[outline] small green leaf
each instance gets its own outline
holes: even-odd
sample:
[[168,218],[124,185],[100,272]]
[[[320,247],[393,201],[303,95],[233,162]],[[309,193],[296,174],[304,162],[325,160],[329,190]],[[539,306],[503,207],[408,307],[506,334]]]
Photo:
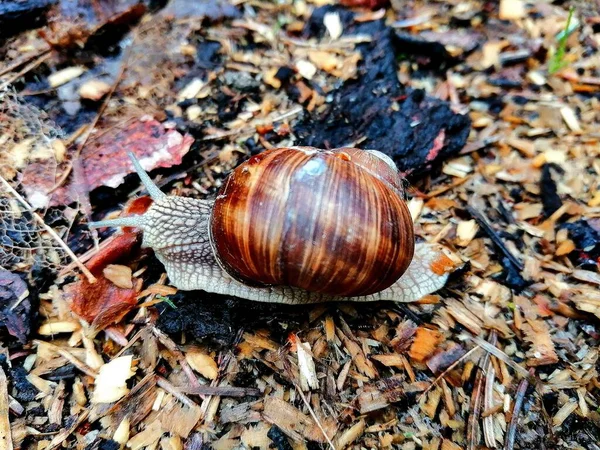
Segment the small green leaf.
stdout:
[[568,64],[564,60],[566,49],[567,39],[574,29],[571,29],[571,23],[572,19],[575,9],[571,6],[569,13],[565,27],[565,28],[559,35],[559,39],[558,48],[552,56],[550,60],[548,70],[550,74],[554,74],[563,68]]
[[173,309],[177,309],[177,307],[172,301],[170,298],[160,295],[157,295],[157,299],[158,299],[162,302],[166,303]]

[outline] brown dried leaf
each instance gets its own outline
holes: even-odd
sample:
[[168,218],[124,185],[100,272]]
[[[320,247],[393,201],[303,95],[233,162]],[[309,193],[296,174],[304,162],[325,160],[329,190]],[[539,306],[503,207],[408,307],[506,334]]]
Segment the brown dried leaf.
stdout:
[[528,359],[527,364],[530,366],[537,366],[553,364],[559,361],[549,331],[548,325],[543,320],[527,320],[527,323],[523,324],[522,329],[525,339],[531,343],[531,347],[527,353]]

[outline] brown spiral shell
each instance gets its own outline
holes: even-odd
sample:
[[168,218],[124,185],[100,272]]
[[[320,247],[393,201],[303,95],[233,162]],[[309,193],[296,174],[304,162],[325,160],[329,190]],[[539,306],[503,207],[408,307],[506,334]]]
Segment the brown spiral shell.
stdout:
[[339,296],[357,296],[378,292],[392,285],[408,268],[414,254],[414,235],[411,217],[401,193],[401,179],[397,172],[379,157],[362,150],[348,148],[324,150],[307,147],[271,149],[253,157],[236,168],[223,185],[215,202],[210,223],[211,243],[220,265],[233,277],[247,284],[295,286],[310,291]]

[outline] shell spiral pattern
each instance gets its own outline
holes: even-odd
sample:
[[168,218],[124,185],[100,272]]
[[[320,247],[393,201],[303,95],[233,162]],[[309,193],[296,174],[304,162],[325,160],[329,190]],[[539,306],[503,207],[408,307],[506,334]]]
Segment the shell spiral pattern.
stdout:
[[209,227],[211,243],[219,263],[232,277],[249,285],[287,285],[325,294],[350,297],[375,293],[392,286],[408,268],[414,254],[414,233],[410,214],[400,192],[401,178],[390,174],[390,166],[383,164],[384,175],[380,176],[359,161],[363,151],[354,149],[321,150],[307,147],[272,149],[254,156],[234,170],[221,189],[214,205]]

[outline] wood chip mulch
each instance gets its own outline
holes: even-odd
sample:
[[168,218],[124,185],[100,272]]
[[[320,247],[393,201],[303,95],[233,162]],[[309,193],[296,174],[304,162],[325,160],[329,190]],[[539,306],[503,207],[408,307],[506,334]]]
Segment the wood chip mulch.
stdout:
[[[45,20],[0,41],[0,175],[29,202],[90,270],[87,279],[21,201],[4,189],[0,193],[0,322],[6,332],[0,345],[0,449],[327,449],[600,449],[600,128],[600,12],[595,2],[455,1],[345,1],[342,6],[322,1],[172,1],[160,10],[143,1],[114,2],[84,13],[54,6],[39,10]],[[418,239],[446,245],[460,264],[444,288],[414,304],[332,304],[298,308],[259,304],[198,292],[177,292],[135,230],[96,235],[85,227],[87,220],[143,211],[149,204],[136,179],[120,170],[127,150],[173,155],[154,166],[153,177],[166,192],[203,198],[214,194],[229,171],[252,154],[271,148],[308,142],[363,147],[391,138],[377,122],[402,110],[417,91],[431,110],[422,129],[425,154],[415,145],[407,198]],[[364,118],[347,117],[331,103],[350,105],[353,79],[367,77],[363,63],[381,48],[394,52],[388,57],[396,100],[374,90]],[[336,124],[357,132],[339,143]],[[105,164],[88,187],[81,175]],[[378,98],[388,101],[384,115],[376,113]],[[69,201],[56,196],[68,189]]]

